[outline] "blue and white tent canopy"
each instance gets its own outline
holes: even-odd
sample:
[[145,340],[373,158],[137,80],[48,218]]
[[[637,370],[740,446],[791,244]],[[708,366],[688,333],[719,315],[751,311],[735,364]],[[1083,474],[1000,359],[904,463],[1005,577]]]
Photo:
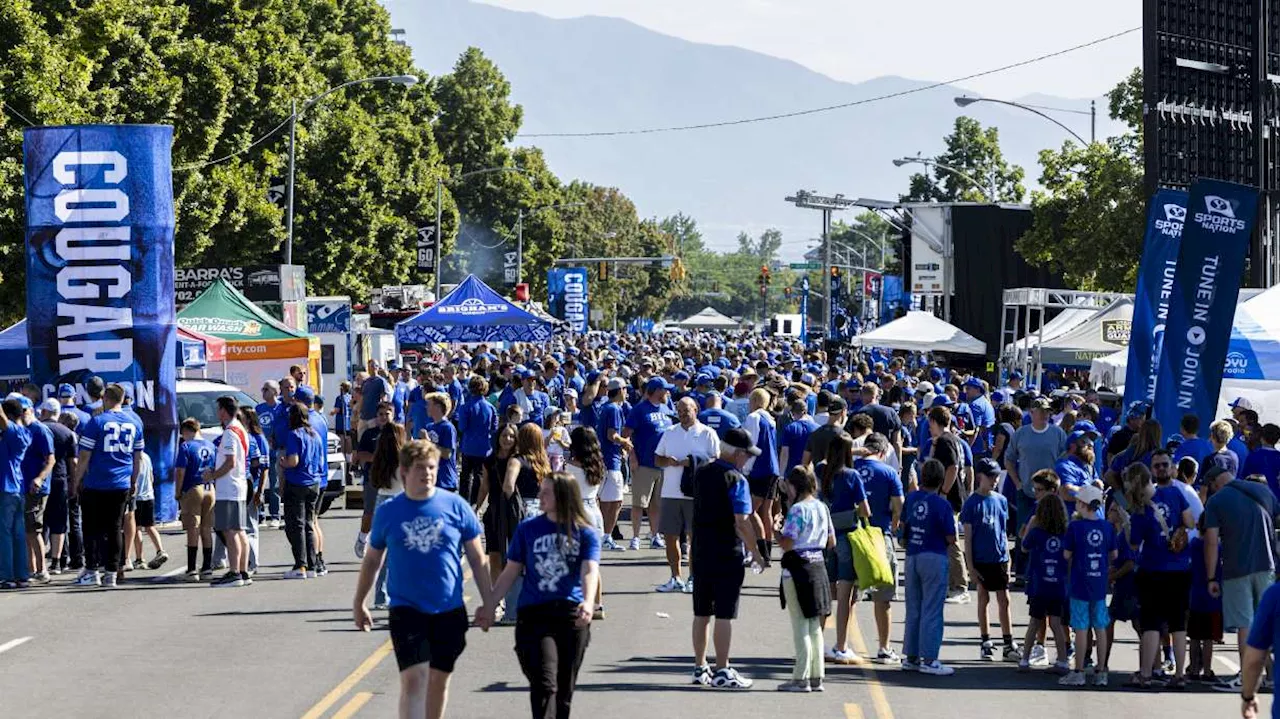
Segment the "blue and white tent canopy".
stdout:
[[461,284],[439,302],[415,316],[395,325],[396,340],[402,345],[420,346],[434,343],[511,342],[535,342],[551,340],[554,330],[552,324],[507,301],[473,275],[469,275]]
[[1237,306],[1224,371],[1224,379],[1269,380],[1280,380],[1280,285],[1263,292]]
[[0,378],[7,379],[25,378],[30,376],[30,372],[27,329],[25,319],[0,332]]

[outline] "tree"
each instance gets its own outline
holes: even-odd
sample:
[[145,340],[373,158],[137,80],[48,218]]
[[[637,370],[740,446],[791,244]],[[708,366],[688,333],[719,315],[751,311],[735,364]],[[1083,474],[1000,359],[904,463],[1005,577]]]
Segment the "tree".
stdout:
[[1032,194],[1033,226],[1018,242],[1017,249],[1028,261],[1063,272],[1067,285],[1078,289],[1104,291],[1129,291],[1134,287],[1142,250],[1145,206],[1141,136],[1142,70],[1136,69],[1109,93],[1110,117],[1126,122],[1130,130],[1122,135],[1081,147],[1067,140],[1060,150],[1045,150],[1040,153],[1042,172],[1040,182],[1044,189]]
[[[909,192],[901,197],[903,201],[924,202],[989,201],[993,199],[1000,202],[1021,202],[1026,192],[1022,183],[1025,177],[1024,168],[1006,163],[1000,148],[998,131],[995,127],[985,128],[975,119],[962,116],[956,118],[953,131],[943,139],[947,149],[933,160],[939,165],[927,167],[925,172],[911,175]],[[994,186],[996,198],[991,197]]]

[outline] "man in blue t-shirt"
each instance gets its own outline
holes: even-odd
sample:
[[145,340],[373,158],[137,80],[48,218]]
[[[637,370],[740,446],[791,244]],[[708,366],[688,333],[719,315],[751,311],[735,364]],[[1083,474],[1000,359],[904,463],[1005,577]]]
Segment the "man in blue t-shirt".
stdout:
[[879,646],[876,662],[894,664],[901,660],[889,643],[889,634],[892,621],[891,606],[897,587],[898,565],[894,537],[899,525],[904,498],[904,491],[899,473],[883,461],[891,449],[889,441],[881,433],[874,433],[866,437],[862,445],[868,454],[856,460],[853,467],[861,479],[870,510],[870,523],[883,532],[886,557],[894,580],[893,584],[872,590]]
[[604,520],[604,537],[601,548],[611,551],[624,551],[624,547],[617,544],[611,536],[623,501],[623,463],[626,456],[633,448],[632,442],[625,435],[626,414],[624,410],[626,383],[619,378],[611,378],[606,385],[607,400],[598,408],[596,430],[601,444],[605,473],[605,480],[598,495]]
[[358,431],[362,432],[375,421],[378,407],[382,402],[390,401],[392,395],[390,387],[386,379],[379,375],[376,370],[376,365],[371,359],[369,376],[363,380],[361,386],[360,421],[357,427]]
[[641,514],[648,513],[651,538],[651,549],[665,549],[665,544],[658,530],[660,520],[659,503],[651,503],[656,488],[660,486],[663,471],[656,464],[655,451],[662,434],[674,424],[667,402],[667,396],[673,386],[660,377],[652,377],[644,385],[645,397],[630,411],[622,434],[634,444],[635,451],[631,456],[632,482],[632,507],[631,522],[633,533],[631,550],[640,550],[640,536]]
[[437,446],[440,456],[436,484],[438,488],[457,493],[458,489],[458,436],[456,428],[447,418],[450,412],[450,401],[448,395],[442,392],[436,392],[427,394],[425,399],[428,411],[428,424],[423,427],[427,439]]
[[[368,594],[385,561],[388,579],[390,633],[401,677],[401,706],[430,707],[432,716],[444,716],[449,679],[464,648],[469,619],[464,601],[461,556],[465,553],[480,594],[482,607],[493,605],[492,588],[480,540],[482,530],[475,514],[464,498],[436,487],[439,453],[429,442],[412,441],[401,450],[400,463],[405,491],[377,508],[368,548],[362,561],[353,604],[353,617],[358,630],[371,631],[374,622],[366,605]],[[491,622],[488,614],[478,611],[476,624],[487,631]]]
[[[275,429],[276,421],[280,414],[279,410],[284,404],[280,399],[280,386],[275,380],[266,380],[260,389],[264,400],[255,407],[263,433],[272,444],[269,460],[268,478],[264,493],[267,515],[266,521],[277,527],[281,526],[281,510],[279,466],[279,449],[275,444],[276,433]],[[287,416],[283,421],[287,428]]]
[[987,456],[976,460],[975,471],[977,482],[974,493],[965,500],[960,513],[960,521],[964,528],[966,557],[967,563],[977,578],[979,587],[977,607],[979,629],[982,643],[980,656],[983,660],[994,661],[996,649],[990,639],[987,611],[991,594],[995,594],[1003,640],[1003,656],[1006,661],[1020,659],[1013,642],[1008,593],[1009,576],[1007,538],[1006,534],[1009,515],[1007,498],[993,490],[1004,479],[1004,473],[996,462]]
[[721,440],[729,430],[741,427],[741,421],[733,414],[722,408],[723,398],[718,392],[713,391],[704,398],[704,407],[698,416],[698,421],[714,429]]
[[493,437],[497,430],[497,412],[486,399],[489,387],[487,380],[479,375],[470,378],[468,382],[468,393],[461,406],[455,413],[459,438],[459,448],[462,456],[460,468],[459,493],[474,506],[477,498],[486,458],[491,454]]
[[30,435],[21,420],[24,410],[23,403],[30,404],[30,399],[20,395],[10,395],[0,409],[0,589],[25,588],[29,583],[28,553],[24,523],[25,500],[22,465],[23,458],[31,442]]
[[419,368],[417,385],[409,391],[407,399],[407,418],[404,423],[407,436],[412,439],[422,439],[421,432],[431,423],[426,398],[432,391],[430,383],[430,371],[425,365]]
[[784,478],[790,474],[791,469],[801,463],[805,448],[811,435],[818,427],[807,411],[807,405],[804,399],[793,399],[789,406],[791,421],[786,424],[779,433],[779,464],[782,468],[782,474]]
[[1067,437],[1066,452],[1055,464],[1054,469],[1060,480],[1060,496],[1065,501],[1067,517],[1071,517],[1075,514],[1076,494],[1083,485],[1093,485],[1102,490],[1103,484],[1097,473],[1094,460],[1094,441],[1096,434],[1086,430],[1076,429]]
[[990,432],[996,423],[995,410],[986,394],[986,384],[980,379],[976,377],[969,377],[964,384],[964,390],[967,396],[968,408],[972,421],[972,426],[968,428],[974,432],[970,440],[976,458],[990,457],[992,438]]
[[[1275,662],[1280,663],[1280,584],[1272,584],[1263,594],[1255,614],[1255,620],[1249,631],[1243,655],[1240,692],[1242,700],[1242,716],[1248,718],[1261,716],[1256,696],[1260,688],[1267,661],[1267,651],[1271,652]],[[1271,715],[1273,719],[1280,719],[1280,700],[1273,698]]]
[[141,453],[144,448],[143,429],[135,416],[120,411],[125,395],[121,385],[111,384],[103,392],[103,411],[79,429],[79,454],[76,475],[72,483],[72,493],[79,492],[84,520],[84,538],[86,546],[86,564],[84,572],[75,580],[78,586],[116,587],[121,558],[122,524],[126,502],[135,492]]
[[45,555],[46,547],[43,536],[45,511],[51,488],[51,474],[56,463],[53,432],[46,426],[37,420],[29,400],[23,404],[23,411],[20,422],[28,431],[31,441],[22,460],[24,494],[26,498],[25,515],[26,538],[32,571],[31,580],[37,583],[46,583],[50,581],[45,566]]

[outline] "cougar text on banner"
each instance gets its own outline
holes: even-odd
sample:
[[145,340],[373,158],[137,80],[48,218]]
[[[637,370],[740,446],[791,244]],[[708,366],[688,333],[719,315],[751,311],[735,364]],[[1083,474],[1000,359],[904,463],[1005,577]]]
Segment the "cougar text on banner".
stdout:
[[[1175,281],[1188,197],[1185,191],[1161,188],[1150,201],[1143,252],[1137,282],[1124,389],[1124,408],[1136,401],[1153,402],[1162,341],[1169,314],[1169,308],[1175,294]],[[1164,428],[1170,433],[1174,428]]]
[[1154,415],[1166,435],[1176,431],[1182,416],[1189,413],[1199,416],[1202,435],[1206,433],[1215,413],[1247,249],[1256,214],[1257,190],[1240,185],[1220,181],[1198,180],[1191,187],[1174,286],[1159,364]]
[[[172,128],[167,126],[73,126],[30,128],[24,132],[27,273],[26,292],[32,378],[50,397],[59,383],[70,382],[82,392],[85,381],[95,375],[125,388],[144,424],[146,450],[152,460],[156,483],[171,482],[176,440],[174,262],[173,252],[174,214],[171,169]],[[163,522],[177,517],[172,489],[156,487],[157,515]]]
[[588,275],[586,268],[553,268],[548,271],[548,302],[550,314],[558,319],[568,322],[572,332],[585,333],[589,330],[588,323],[589,316]]
[[808,308],[810,292],[810,281],[807,274],[801,277],[800,309],[799,310],[801,319],[800,334],[800,339],[801,343],[807,346],[808,342]]

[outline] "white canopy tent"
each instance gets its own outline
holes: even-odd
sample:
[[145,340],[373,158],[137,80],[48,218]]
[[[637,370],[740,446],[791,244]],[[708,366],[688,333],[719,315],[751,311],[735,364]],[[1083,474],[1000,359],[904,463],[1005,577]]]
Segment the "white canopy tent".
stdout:
[[862,346],[881,347],[911,351],[940,352],[976,355],[983,355],[986,351],[986,344],[952,325],[928,312],[910,311],[904,316],[868,332],[855,336],[852,341]]
[[1086,322],[1098,312],[1098,308],[1092,307],[1085,308],[1072,308],[1064,309],[1052,319],[1045,323],[1043,327],[1015,341],[1005,345],[1003,356],[1011,358],[1016,356],[1017,352],[1025,352],[1042,341],[1047,341],[1058,337],[1076,327]]
[[716,329],[729,330],[741,328],[740,323],[709,306],[691,316],[671,326],[694,330],[701,329],[712,330]]

